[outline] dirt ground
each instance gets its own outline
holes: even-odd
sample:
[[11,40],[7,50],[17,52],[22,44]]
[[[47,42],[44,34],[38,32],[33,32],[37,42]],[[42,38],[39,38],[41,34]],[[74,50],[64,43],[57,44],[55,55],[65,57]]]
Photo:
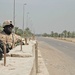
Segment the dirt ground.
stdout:
[[40,50],[45,63],[45,65],[46,65],[50,75],[75,75],[75,61],[71,58],[60,51],[43,42],[39,42],[39,50]]

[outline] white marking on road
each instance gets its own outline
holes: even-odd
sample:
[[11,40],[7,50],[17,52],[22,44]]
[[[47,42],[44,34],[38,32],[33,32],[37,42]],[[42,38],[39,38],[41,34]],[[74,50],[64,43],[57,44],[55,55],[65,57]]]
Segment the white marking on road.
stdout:
[[63,45],[59,43],[58,45],[61,45],[59,46]]
[[65,48],[70,48],[67,46],[62,46]]

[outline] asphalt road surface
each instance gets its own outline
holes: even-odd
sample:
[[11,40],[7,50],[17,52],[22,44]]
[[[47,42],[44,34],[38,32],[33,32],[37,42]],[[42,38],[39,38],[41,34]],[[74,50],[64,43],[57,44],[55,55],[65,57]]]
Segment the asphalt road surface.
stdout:
[[57,49],[63,52],[71,57],[75,60],[75,43],[64,42],[57,40],[56,40],[49,38],[45,38],[41,37],[37,39],[40,41],[43,41],[51,46],[52,46]]
[[39,44],[39,48],[45,63],[50,75],[75,75],[75,43],[71,43],[57,40],[51,38],[47,38],[39,37],[37,39]]

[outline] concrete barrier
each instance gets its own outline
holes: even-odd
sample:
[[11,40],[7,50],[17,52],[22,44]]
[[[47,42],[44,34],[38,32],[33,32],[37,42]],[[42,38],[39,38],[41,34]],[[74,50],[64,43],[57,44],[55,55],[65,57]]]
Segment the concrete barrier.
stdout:
[[[22,49],[21,51],[21,46],[20,45],[12,49],[7,55],[6,60],[7,58],[6,62],[6,66],[3,66],[3,60],[4,62],[3,58],[1,62],[0,60],[0,75],[48,75],[48,73],[44,63],[43,61],[43,60],[38,61],[38,56],[39,58],[38,53],[38,49],[37,45],[36,40],[31,40],[30,42],[29,40],[29,45],[24,45],[23,44]],[[42,70],[42,67],[39,67],[38,67],[40,62],[42,62],[43,64],[40,65],[43,66],[44,66]],[[41,68],[42,71],[40,72],[39,73],[40,68]]]

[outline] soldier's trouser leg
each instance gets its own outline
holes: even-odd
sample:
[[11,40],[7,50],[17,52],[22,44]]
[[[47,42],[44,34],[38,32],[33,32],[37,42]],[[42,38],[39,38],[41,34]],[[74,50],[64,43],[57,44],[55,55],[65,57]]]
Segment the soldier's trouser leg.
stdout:
[[1,52],[0,57],[0,59],[1,61],[3,56]]
[[2,60],[3,55],[2,50],[0,47],[0,60]]

